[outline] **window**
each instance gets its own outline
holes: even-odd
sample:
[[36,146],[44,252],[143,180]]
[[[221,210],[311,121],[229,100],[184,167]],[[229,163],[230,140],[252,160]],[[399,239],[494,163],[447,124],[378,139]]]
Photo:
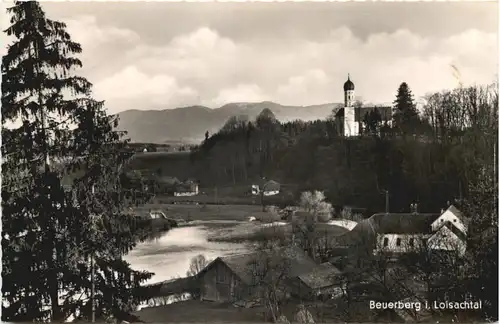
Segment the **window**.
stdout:
[[383,245],[385,247],[389,246],[388,245],[388,238],[384,238]]
[[396,243],[397,246],[400,246],[401,244],[401,238],[397,238]]
[[410,248],[411,247],[415,246],[414,245],[414,238],[410,238],[409,241]]

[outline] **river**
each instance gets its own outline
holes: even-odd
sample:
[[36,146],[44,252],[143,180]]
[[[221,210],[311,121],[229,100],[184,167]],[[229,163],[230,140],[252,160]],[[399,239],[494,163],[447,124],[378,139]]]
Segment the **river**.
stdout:
[[146,270],[154,273],[154,276],[146,283],[155,283],[171,279],[179,276],[184,277],[189,267],[191,259],[197,255],[202,254],[208,259],[212,260],[218,257],[246,252],[247,250],[244,244],[217,242],[209,242],[208,237],[215,232],[217,228],[200,225],[185,227],[175,228],[165,233],[158,238],[138,244],[124,259],[129,262],[134,270]]

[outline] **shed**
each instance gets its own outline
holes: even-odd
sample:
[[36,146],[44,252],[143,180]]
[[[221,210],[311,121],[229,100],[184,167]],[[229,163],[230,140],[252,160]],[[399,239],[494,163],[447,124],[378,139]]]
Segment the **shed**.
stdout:
[[279,183],[273,180],[267,181],[269,182],[264,183],[262,188],[264,191],[265,192],[280,191],[280,187],[281,187]]
[[[274,262],[276,267],[280,265],[286,265],[278,271],[283,271],[285,276],[284,285],[290,285],[291,291],[296,292],[298,287],[296,283],[302,280],[306,281],[305,285],[311,285],[315,288],[305,288],[309,296],[312,289],[320,289],[329,285],[322,283],[314,284],[315,278],[319,275],[324,277],[327,271],[325,266],[322,267],[317,264],[300,249],[294,246],[290,247],[266,251],[262,251],[218,258],[213,261],[199,273],[199,277],[201,288],[201,299],[213,301],[235,301],[252,297],[257,293],[260,282],[263,278],[259,278],[253,273],[259,272],[261,266]],[[306,275],[312,271],[316,271],[315,274]],[[302,279],[297,278],[304,275]]]

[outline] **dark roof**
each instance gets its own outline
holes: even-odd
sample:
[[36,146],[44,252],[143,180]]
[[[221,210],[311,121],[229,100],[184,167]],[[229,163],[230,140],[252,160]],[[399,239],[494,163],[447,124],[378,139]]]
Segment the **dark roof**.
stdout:
[[172,185],[180,184],[181,182],[175,177],[166,176],[156,177],[156,181],[161,184]]
[[222,257],[218,258],[220,262],[222,262],[233,271],[233,273],[239,277],[244,283],[250,284],[252,280],[252,276],[248,269],[248,265],[257,258],[257,253],[248,253],[246,254],[236,255],[232,256]]
[[468,222],[466,218],[462,212],[453,205],[450,205],[447,210],[451,212],[460,219],[461,222],[465,225],[467,225]]
[[382,213],[371,215],[368,221],[370,222],[375,232],[379,234],[431,234],[431,225],[433,221],[437,219],[440,215],[438,214],[405,213],[392,213],[388,214]]
[[290,262],[290,266],[287,276],[290,277],[295,277],[308,272],[317,267],[317,264],[310,258],[299,248],[294,246],[266,252],[261,251],[217,258],[204,269],[200,274],[208,269],[217,262],[222,262],[236,275],[245,283],[248,284],[252,284],[252,273],[250,264],[259,259],[259,255],[263,253],[276,253],[282,257],[286,258]]
[[193,183],[186,182],[184,183],[178,183],[176,187],[176,192],[191,192],[195,191],[196,187],[197,184]]
[[270,181],[264,182],[261,185],[261,189],[265,191],[271,191],[280,190],[280,184],[277,182],[273,180],[268,180]]
[[341,275],[341,271],[332,265],[328,264],[323,264],[316,267],[309,272],[298,276],[301,281],[310,288],[315,289],[327,287],[331,286],[335,281],[335,276]]
[[348,79],[344,84],[343,89],[344,87],[344,91],[354,90],[355,88],[354,83],[350,80],[350,76],[348,74]]
[[[392,119],[392,107],[388,106],[374,106],[368,107],[356,107],[355,110],[355,121],[361,121],[361,123],[364,119],[366,114],[372,112],[370,111],[378,110],[381,116],[383,122],[384,121],[388,121]],[[344,108],[340,108],[335,115],[337,119],[338,118],[343,118],[344,116]]]

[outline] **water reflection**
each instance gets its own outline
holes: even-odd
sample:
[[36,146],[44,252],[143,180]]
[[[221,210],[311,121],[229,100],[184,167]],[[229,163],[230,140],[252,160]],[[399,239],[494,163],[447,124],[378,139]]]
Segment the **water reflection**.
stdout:
[[212,231],[216,231],[216,229],[211,227],[209,228],[201,226],[175,228],[160,235],[155,235],[147,241],[141,243],[124,258],[129,262],[134,270],[146,270],[156,273],[147,283],[153,283],[171,279],[180,276],[185,276],[191,260],[195,256],[202,253],[208,259],[213,259],[217,257],[227,255],[244,252],[246,249],[244,244],[216,242],[209,242],[208,237]]

